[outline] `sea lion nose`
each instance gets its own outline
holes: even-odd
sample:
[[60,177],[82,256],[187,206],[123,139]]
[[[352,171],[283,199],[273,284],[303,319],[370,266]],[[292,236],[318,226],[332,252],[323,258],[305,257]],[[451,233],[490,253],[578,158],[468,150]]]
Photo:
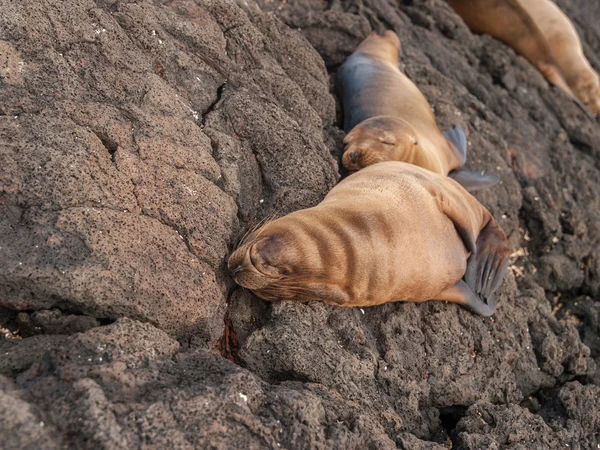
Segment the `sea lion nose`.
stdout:
[[348,154],[350,155],[349,156],[352,162],[352,163],[356,163],[356,161],[358,157],[358,152],[352,152]]
[[230,270],[231,275],[234,276],[241,271],[242,271],[243,267],[240,265]]

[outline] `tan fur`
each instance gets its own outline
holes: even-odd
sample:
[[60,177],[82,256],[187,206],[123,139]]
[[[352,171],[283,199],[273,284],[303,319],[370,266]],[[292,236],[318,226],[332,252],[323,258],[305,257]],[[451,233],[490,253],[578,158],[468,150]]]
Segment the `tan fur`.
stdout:
[[569,94],[579,99],[595,115],[600,114],[600,84],[598,76],[584,56],[580,39],[573,25],[566,15],[551,0],[447,0],[473,31],[488,34],[506,43],[532,63],[546,78],[551,83],[560,87]]
[[[364,117],[360,123],[354,124],[350,118],[353,126],[344,140],[345,150],[342,159],[343,165],[352,172],[380,161],[401,161],[414,164],[440,174],[445,175],[463,164],[453,147],[438,128],[431,107],[426,99],[414,83],[399,70],[399,58],[400,42],[395,32],[387,31],[383,36],[373,33],[365,39],[338,72],[341,95],[344,100],[346,113],[349,117],[353,111],[361,110],[358,116]],[[356,67],[364,71],[364,78],[353,72]],[[370,65],[370,70],[364,69],[364,65]],[[355,154],[355,161],[350,157]]]
[[[252,290],[265,300],[319,301],[344,306],[367,306],[400,300],[421,301],[436,299],[455,301],[453,288],[465,273],[469,253],[456,229],[462,228],[476,239],[487,225],[497,226],[492,216],[481,204],[455,181],[413,165],[400,162],[382,162],[358,171],[335,186],[320,204],[312,208],[298,211],[268,223],[251,234],[229,259],[228,265],[237,283]],[[500,229],[500,238],[504,257],[509,253],[506,238]]]

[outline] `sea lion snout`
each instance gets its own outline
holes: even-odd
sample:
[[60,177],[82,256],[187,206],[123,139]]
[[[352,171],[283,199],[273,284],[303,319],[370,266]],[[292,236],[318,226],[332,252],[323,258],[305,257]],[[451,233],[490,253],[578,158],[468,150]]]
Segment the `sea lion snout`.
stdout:
[[244,247],[237,250],[233,253],[228,262],[228,267],[230,274],[236,283],[248,289],[260,289],[269,284],[268,278],[254,267],[250,254],[250,247]]
[[271,285],[279,281],[290,269],[285,263],[285,248],[282,237],[275,235],[257,234],[249,239],[239,248],[232,254],[228,261],[228,269],[231,275],[237,283],[244,287],[251,289],[261,289]]
[[342,156],[342,163],[348,171],[353,172],[361,169],[380,161],[391,160],[394,158],[387,156],[373,147],[375,146],[371,146],[367,145],[363,146],[352,145],[347,147],[347,149]]

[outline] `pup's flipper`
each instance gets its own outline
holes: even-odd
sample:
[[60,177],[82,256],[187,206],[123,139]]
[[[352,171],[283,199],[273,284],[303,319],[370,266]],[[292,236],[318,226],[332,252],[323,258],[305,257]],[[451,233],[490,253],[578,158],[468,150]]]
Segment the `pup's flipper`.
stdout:
[[471,254],[467,262],[467,268],[464,276],[464,280],[477,296],[490,300],[492,294],[499,288],[507,269],[510,250],[507,238],[498,223],[492,217],[487,225],[482,229],[476,242],[476,248],[475,252]]
[[465,169],[457,169],[449,173],[449,176],[465,188],[467,191],[472,192],[482,189],[488,188],[498,183],[500,179],[497,175],[489,174],[481,174],[478,172]]
[[466,163],[467,155],[467,140],[463,130],[459,125],[454,125],[442,133],[451,144],[453,146],[457,156],[459,160],[460,168]]
[[436,297],[435,300],[442,300],[456,303],[466,308],[479,315],[486,317],[493,315],[496,309],[496,304],[492,297],[485,298],[478,296],[464,280],[459,280],[455,285],[445,290]]
[[476,249],[476,245],[475,238],[476,232],[480,225],[477,224],[477,218],[473,216],[462,200],[451,192],[438,190],[435,193],[435,197],[438,203],[440,209],[453,223],[457,232],[464,244],[466,249],[470,253],[474,253]]

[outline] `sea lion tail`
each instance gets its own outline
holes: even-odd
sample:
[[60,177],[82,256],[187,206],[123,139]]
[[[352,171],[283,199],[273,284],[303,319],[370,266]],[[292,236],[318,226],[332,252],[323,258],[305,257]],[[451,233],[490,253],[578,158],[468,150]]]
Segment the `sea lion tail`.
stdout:
[[465,188],[468,192],[472,192],[491,187],[497,184],[500,179],[497,175],[491,174],[482,174],[478,172],[465,169],[458,169],[449,173],[449,176]]
[[398,36],[394,31],[390,30],[386,30],[383,34],[384,39],[385,38],[395,46],[397,50],[399,55],[401,55],[401,44],[400,40]]
[[376,31],[371,32],[361,43],[356,51],[358,51],[369,48],[375,47],[381,49],[382,45],[382,41],[393,47],[397,53],[398,59],[399,59],[402,53],[401,50],[401,43],[399,38],[397,34],[392,30],[385,30],[382,34]]
[[484,299],[489,300],[492,294],[497,290],[501,283],[507,270],[510,250],[507,238],[500,226],[491,216],[489,221],[481,231],[476,242],[476,250],[470,256],[467,262],[467,269],[464,278],[465,281],[475,294]]
[[445,134],[444,135],[455,151],[459,159],[460,167],[466,163],[467,155],[467,140],[464,132],[460,125],[454,125],[442,133]]

